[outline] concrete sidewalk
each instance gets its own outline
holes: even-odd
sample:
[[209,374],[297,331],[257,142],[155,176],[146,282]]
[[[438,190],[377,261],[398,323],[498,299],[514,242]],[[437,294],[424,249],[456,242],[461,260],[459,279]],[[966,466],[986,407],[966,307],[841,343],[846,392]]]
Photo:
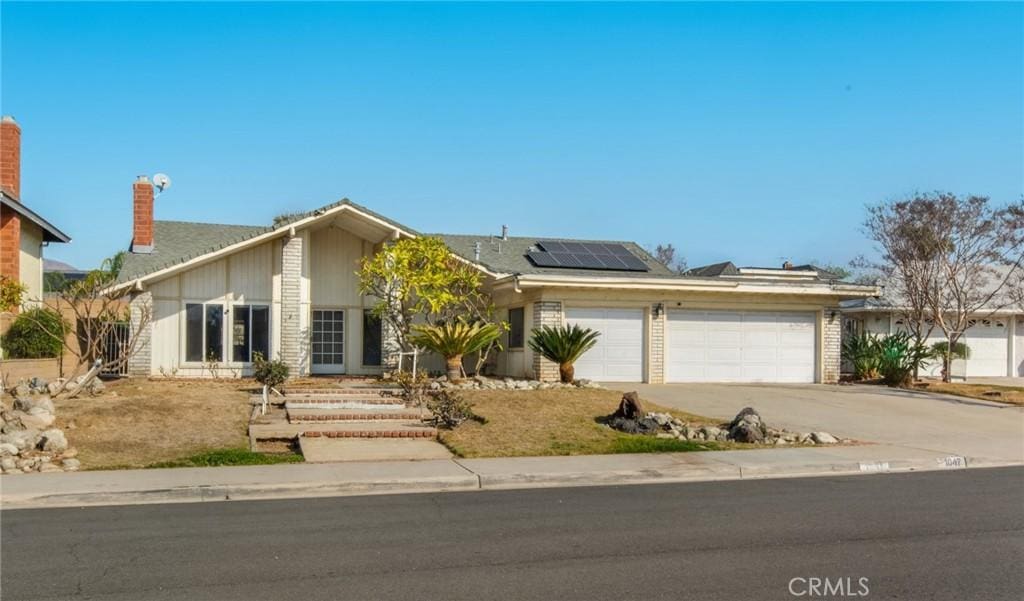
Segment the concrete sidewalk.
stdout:
[[966,457],[889,445],[859,445],[849,446],[660,454],[361,462],[208,468],[187,468],[8,475],[0,478],[0,509],[45,507],[240,500],[419,492],[720,480],[955,469],[1024,464],[997,457]]

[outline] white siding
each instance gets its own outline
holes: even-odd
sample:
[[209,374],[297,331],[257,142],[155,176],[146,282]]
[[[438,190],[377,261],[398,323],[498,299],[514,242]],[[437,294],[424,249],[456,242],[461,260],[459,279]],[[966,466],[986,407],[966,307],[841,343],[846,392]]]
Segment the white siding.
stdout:
[[182,274],[182,296],[186,299],[192,301],[204,301],[221,300],[227,291],[226,266],[226,259],[218,261],[195,268]]
[[337,227],[330,227],[315,231],[311,235],[310,259],[312,290],[312,302],[313,306],[336,307],[344,307],[363,306],[362,298],[358,291],[359,283],[357,272],[360,260],[364,253],[364,244],[362,239],[347,231]]
[[42,248],[42,232],[40,228],[22,218],[20,236],[19,273],[19,279],[27,288],[24,299],[30,303],[42,300],[44,293],[43,287]]
[[266,244],[235,254],[228,258],[228,288],[234,296],[235,302],[242,303],[257,301],[270,301],[272,297],[272,284],[273,260],[271,244]]
[[152,338],[153,342],[151,356],[153,375],[161,375],[161,367],[166,375],[171,375],[179,366],[181,362],[179,353],[181,336],[180,311],[181,303],[177,300],[162,300],[158,299],[153,301],[152,330]]

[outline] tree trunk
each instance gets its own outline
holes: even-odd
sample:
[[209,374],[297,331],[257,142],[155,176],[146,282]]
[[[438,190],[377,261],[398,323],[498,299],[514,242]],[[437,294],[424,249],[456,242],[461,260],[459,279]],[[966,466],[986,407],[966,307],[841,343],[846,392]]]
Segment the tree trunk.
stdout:
[[572,363],[564,363],[559,366],[560,377],[561,383],[572,383],[574,380],[574,367]]
[[447,377],[450,382],[454,382],[462,379],[462,355],[451,356],[446,358],[446,367]]

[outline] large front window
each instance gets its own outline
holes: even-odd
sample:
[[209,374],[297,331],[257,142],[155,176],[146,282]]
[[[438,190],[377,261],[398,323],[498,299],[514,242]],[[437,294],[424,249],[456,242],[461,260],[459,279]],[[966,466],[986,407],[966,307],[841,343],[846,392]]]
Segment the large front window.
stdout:
[[[225,361],[225,312],[224,306],[220,304],[187,303],[185,313],[186,318],[185,337],[185,359],[189,362],[221,362]],[[259,352],[265,357],[269,357],[269,307],[257,305],[236,305],[231,307],[232,312],[230,329],[231,343],[231,360],[235,362],[252,362],[253,353]]]
[[232,309],[234,313],[233,318],[232,335],[233,361],[238,362],[252,362],[254,353],[258,353],[264,358],[269,359],[269,307],[263,306],[235,305]]

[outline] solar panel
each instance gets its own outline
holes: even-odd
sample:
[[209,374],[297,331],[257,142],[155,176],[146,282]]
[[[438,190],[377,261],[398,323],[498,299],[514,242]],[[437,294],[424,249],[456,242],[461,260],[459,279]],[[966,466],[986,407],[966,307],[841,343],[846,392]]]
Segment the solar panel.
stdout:
[[526,255],[534,265],[538,267],[559,267],[558,263],[548,252],[530,252]]
[[615,243],[581,242],[543,240],[535,243],[538,250],[528,251],[526,256],[536,267],[543,267],[624,271],[649,271],[648,266],[623,245]]

